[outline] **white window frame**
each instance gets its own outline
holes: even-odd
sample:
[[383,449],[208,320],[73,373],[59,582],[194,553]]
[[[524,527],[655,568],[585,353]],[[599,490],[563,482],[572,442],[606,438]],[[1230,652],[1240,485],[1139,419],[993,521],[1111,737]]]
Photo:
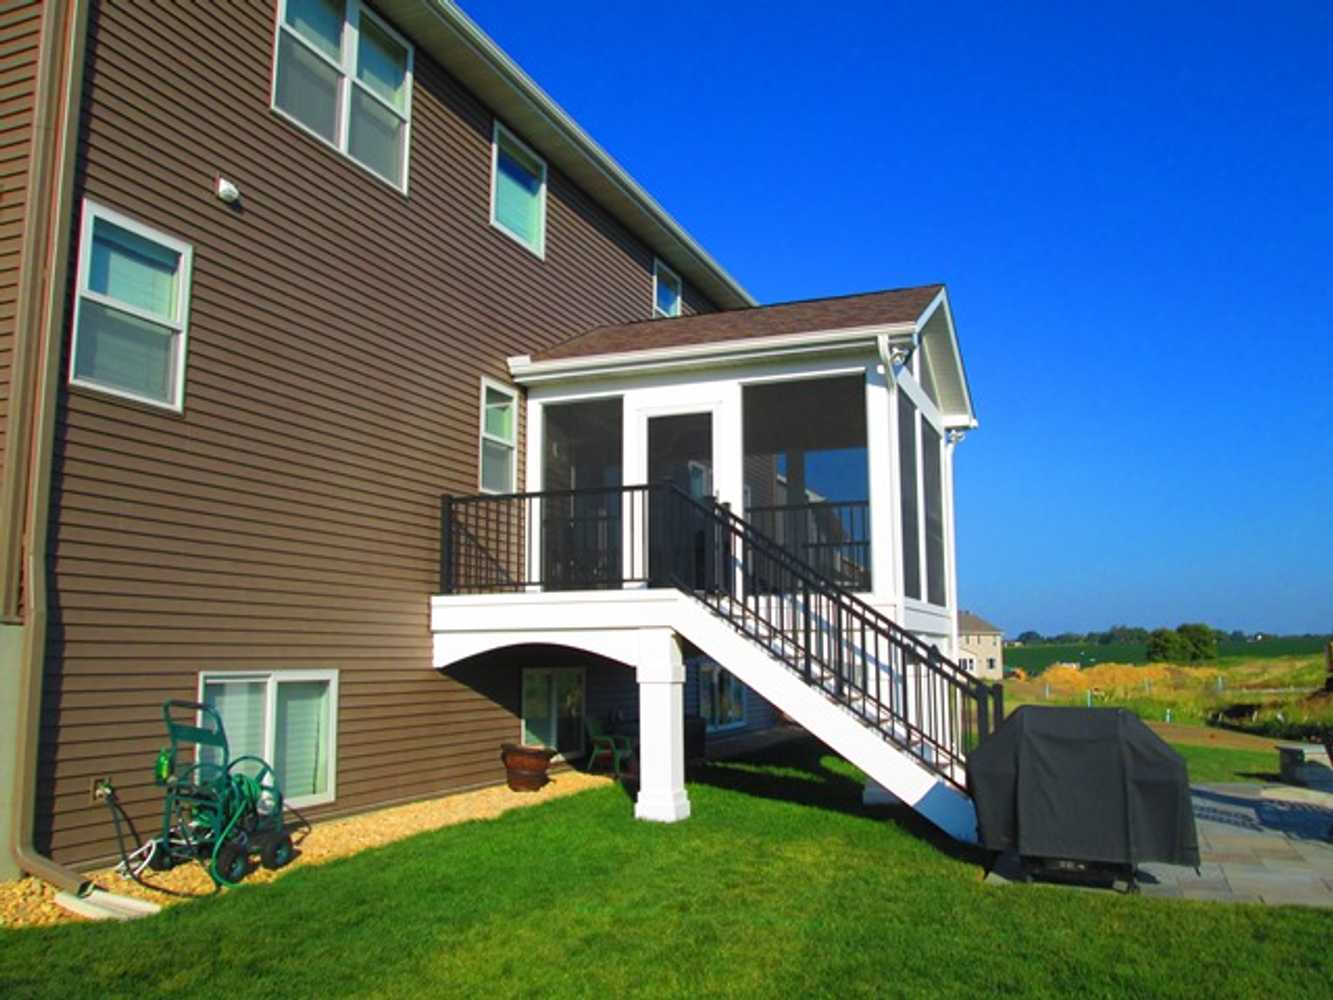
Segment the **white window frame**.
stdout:
[[[653,284],[652,291],[652,318],[677,318],[682,315],[684,285],[680,277],[677,273],[658,258],[654,258]],[[664,273],[675,281],[677,291],[676,302],[676,312],[668,313],[660,309],[658,302],[658,287],[660,276]]]
[[[715,672],[719,671],[727,673],[740,688],[740,718],[732,722],[715,725],[706,719],[706,733],[719,733],[728,732],[744,728],[748,723],[748,705],[749,691],[748,686],[737,677],[720,664],[715,662],[705,662],[698,665],[697,683],[703,688],[705,671]],[[700,693],[699,700],[702,705],[702,697]]]
[[[490,218],[491,226],[533,254],[539,259],[545,261],[548,212],[548,169],[546,160],[499,120],[494,119],[491,149]],[[501,142],[515,147],[525,156],[536,162],[540,168],[540,224],[537,245],[533,246],[524,237],[505,226],[498,218],[498,159]]]
[[[310,44],[288,25],[286,19],[288,0],[277,0],[270,89],[270,109],[282,118],[327,147],[332,149],[371,177],[406,196],[409,190],[411,135],[411,118],[414,72],[414,45],[360,0],[346,0],[340,64],[332,61],[326,54]],[[277,105],[277,86],[279,47],[283,31],[290,33],[293,39],[339,74],[338,95],[338,116],[336,141],[329,140]],[[351,89],[359,86],[363,92],[404,121],[402,184],[389,179],[354,157],[349,148],[351,104]],[[404,108],[400,111],[355,78],[359,45],[360,19],[365,16],[405,49]]]
[[[523,697],[526,675],[530,673],[545,673],[553,675],[559,673],[577,673],[580,677],[580,688],[582,695],[580,711],[581,723],[578,734],[579,742],[579,749],[571,754],[557,753],[552,760],[565,761],[581,758],[587,754],[587,741],[586,737],[588,688],[586,667],[525,667],[521,668],[519,694],[519,724],[518,743],[524,744],[527,731],[527,727]],[[551,686],[552,696],[554,696],[555,686]],[[557,749],[551,746],[546,749]],[[558,718],[553,713],[552,718]]]
[[271,767],[275,767],[277,686],[285,682],[325,681],[329,684],[330,707],[330,723],[327,737],[329,741],[329,774],[327,792],[290,798],[284,794],[284,802],[300,809],[336,801],[339,701],[338,678],[339,671],[335,669],[319,670],[231,671],[213,671],[199,672],[197,702],[205,703],[206,683],[218,683],[263,681],[267,683],[265,713],[265,740],[264,759]]
[[[516,389],[484,376],[480,379],[480,414],[478,448],[478,485],[480,492],[490,495],[505,495],[503,493],[489,489],[484,485],[484,442],[488,441],[508,447],[510,451],[510,488],[507,493],[519,492],[517,476],[519,425],[519,395]],[[506,441],[497,435],[489,433],[486,429],[486,396],[488,388],[508,396],[513,406],[513,441]]]
[[[78,256],[76,294],[68,374],[69,384],[119,398],[131,400],[179,414],[184,407],[192,263],[192,245],[146,225],[86,197],[83,201]],[[177,332],[173,399],[166,401],[76,376],[76,363],[83,304],[86,300],[159,326],[166,326]],[[94,225],[99,218],[179,254],[180,261],[177,280],[176,317],[171,320],[89,289],[89,281]]]

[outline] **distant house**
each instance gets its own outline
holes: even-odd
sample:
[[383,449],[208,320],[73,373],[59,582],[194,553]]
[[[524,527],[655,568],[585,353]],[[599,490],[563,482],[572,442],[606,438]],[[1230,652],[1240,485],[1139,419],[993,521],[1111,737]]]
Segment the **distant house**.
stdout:
[[979,678],[990,680],[1000,680],[1003,676],[1003,631],[969,611],[963,610],[958,614],[959,664]]

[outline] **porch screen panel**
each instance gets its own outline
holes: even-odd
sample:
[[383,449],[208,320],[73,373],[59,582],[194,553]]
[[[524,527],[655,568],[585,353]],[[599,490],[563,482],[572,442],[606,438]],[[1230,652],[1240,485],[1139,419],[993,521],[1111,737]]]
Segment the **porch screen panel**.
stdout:
[[920,558],[919,513],[917,486],[917,456],[916,408],[907,395],[898,390],[898,438],[899,448],[902,522],[901,529],[904,590],[907,597],[918,599],[922,598]]
[[[750,385],[743,387],[743,464],[746,516],[754,528],[839,585],[858,592],[871,589],[868,446],[865,377],[861,374]],[[763,590],[767,582],[758,579],[754,585]]]
[[945,553],[941,464],[941,437],[930,424],[921,420],[921,433],[922,472],[925,514],[927,597],[929,603],[940,606],[946,605]]

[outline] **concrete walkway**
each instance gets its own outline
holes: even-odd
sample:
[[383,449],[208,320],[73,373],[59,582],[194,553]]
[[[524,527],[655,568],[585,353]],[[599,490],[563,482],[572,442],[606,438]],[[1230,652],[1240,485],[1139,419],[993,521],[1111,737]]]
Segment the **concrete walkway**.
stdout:
[[1333,908],[1333,843],[1328,838],[1333,828],[1333,794],[1288,786],[1241,784],[1195,785],[1193,799],[1202,863],[1199,870],[1150,862],[1140,866],[1140,885],[1144,895],[1235,902],[1259,902],[1272,905],[1292,904]]

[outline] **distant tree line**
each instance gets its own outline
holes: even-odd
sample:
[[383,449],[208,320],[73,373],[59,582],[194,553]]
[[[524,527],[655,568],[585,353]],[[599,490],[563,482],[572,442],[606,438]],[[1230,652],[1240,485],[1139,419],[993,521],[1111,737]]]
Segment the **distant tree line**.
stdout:
[[[1153,652],[1154,648],[1172,650],[1176,655],[1185,649],[1203,649],[1211,643],[1212,652],[1209,656],[1215,656],[1217,644],[1225,641],[1246,642],[1259,635],[1270,636],[1274,633],[1262,632],[1248,634],[1242,630],[1224,632],[1203,624],[1183,624],[1175,629],[1160,628],[1155,630],[1125,625],[1114,625],[1104,631],[1095,631],[1084,633],[1068,632],[1046,635],[1034,630],[1023,631],[1015,638],[1024,645],[1072,645],[1076,644],[1105,645],[1128,643],[1149,643],[1149,658],[1181,663],[1178,655],[1158,657]],[[1202,637],[1206,634],[1211,637],[1207,641]],[[1208,656],[1201,656],[1194,659],[1204,659]]]

